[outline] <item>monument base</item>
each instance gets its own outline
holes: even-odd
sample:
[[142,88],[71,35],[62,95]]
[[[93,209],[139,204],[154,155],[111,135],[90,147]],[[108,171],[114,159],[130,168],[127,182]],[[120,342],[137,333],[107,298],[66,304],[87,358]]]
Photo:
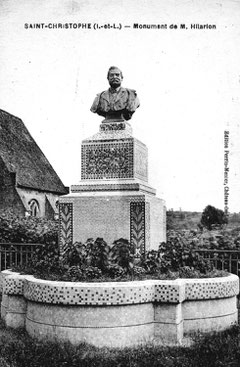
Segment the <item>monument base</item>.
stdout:
[[133,244],[136,258],[150,250],[157,250],[161,242],[166,241],[166,214],[164,201],[156,197],[156,191],[148,183],[148,153],[146,145],[132,136],[132,128],[127,122],[121,119],[119,121],[115,119],[105,119],[100,126],[100,131],[94,135],[82,141],[81,148],[81,179],[80,184],[71,186],[71,194],[60,197],[59,204],[60,233],[59,240],[62,254],[70,243],[80,242],[84,243],[90,238],[103,238],[111,246],[113,242],[122,238],[129,240]]
[[77,241],[84,242],[89,238],[103,238],[110,246],[116,240],[122,238],[127,239],[134,245],[135,251],[135,256],[137,257],[149,250],[157,250],[160,243],[166,240],[166,217],[164,201],[155,196],[155,190],[149,186],[131,180],[128,182],[100,182],[88,183],[72,186],[70,194],[60,198],[60,240],[63,251],[67,244],[76,242]]

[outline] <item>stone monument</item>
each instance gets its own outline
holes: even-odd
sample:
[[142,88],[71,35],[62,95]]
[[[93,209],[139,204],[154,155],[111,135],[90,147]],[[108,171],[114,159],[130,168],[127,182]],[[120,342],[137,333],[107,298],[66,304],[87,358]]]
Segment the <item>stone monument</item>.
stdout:
[[59,236],[61,253],[71,243],[78,241],[84,242],[89,238],[101,237],[110,245],[116,240],[122,238],[128,239],[134,246],[136,258],[152,248],[156,250],[161,242],[166,240],[166,213],[164,201],[156,197],[156,190],[148,184],[148,157],[147,146],[132,136],[132,128],[128,122],[140,104],[135,90],[121,87],[123,76],[121,71],[116,67],[110,67],[107,77],[110,85],[108,90],[98,94],[94,100],[91,111],[105,117],[100,126],[99,132],[89,138],[82,141],[81,152],[81,180],[79,184],[71,186],[70,194],[60,197],[59,206],[60,236]]

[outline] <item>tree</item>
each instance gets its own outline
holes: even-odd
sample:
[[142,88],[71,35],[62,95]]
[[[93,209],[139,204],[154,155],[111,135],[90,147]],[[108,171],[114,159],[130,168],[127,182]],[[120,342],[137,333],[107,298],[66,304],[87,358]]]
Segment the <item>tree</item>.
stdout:
[[205,227],[210,230],[212,229],[214,225],[222,225],[228,223],[228,221],[227,217],[223,211],[214,207],[210,205],[207,205],[203,212],[200,223]]

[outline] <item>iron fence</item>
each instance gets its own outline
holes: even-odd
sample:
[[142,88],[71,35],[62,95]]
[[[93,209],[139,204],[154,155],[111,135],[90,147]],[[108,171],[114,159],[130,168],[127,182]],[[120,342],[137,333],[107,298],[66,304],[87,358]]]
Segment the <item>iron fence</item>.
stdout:
[[201,256],[206,259],[210,260],[217,269],[221,270],[225,270],[232,273],[238,275],[240,278],[240,251],[238,250],[226,250],[204,249],[198,249],[194,251],[196,252]]
[[11,268],[15,265],[15,266],[24,265],[28,263],[35,251],[37,246],[41,246],[41,244],[31,243],[28,244],[24,243],[0,243],[0,271]]

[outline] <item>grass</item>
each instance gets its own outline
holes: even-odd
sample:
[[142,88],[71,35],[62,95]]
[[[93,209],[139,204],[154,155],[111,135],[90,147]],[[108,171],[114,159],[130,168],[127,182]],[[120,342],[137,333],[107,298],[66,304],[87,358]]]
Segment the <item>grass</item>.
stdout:
[[118,349],[98,348],[85,344],[77,346],[73,346],[67,343],[58,343],[46,341],[42,342],[37,341],[28,336],[25,331],[7,329],[1,321],[0,323],[0,367],[87,367],[91,366],[118,367],[172,367],[176,366],[183,367],[209,367],[222,366],[235,367],[240,366],[240,327],[237,326],[223,332],[205,336],[197,336],[194,345],[190,347],[161,347],[150,344],[133,348]]

